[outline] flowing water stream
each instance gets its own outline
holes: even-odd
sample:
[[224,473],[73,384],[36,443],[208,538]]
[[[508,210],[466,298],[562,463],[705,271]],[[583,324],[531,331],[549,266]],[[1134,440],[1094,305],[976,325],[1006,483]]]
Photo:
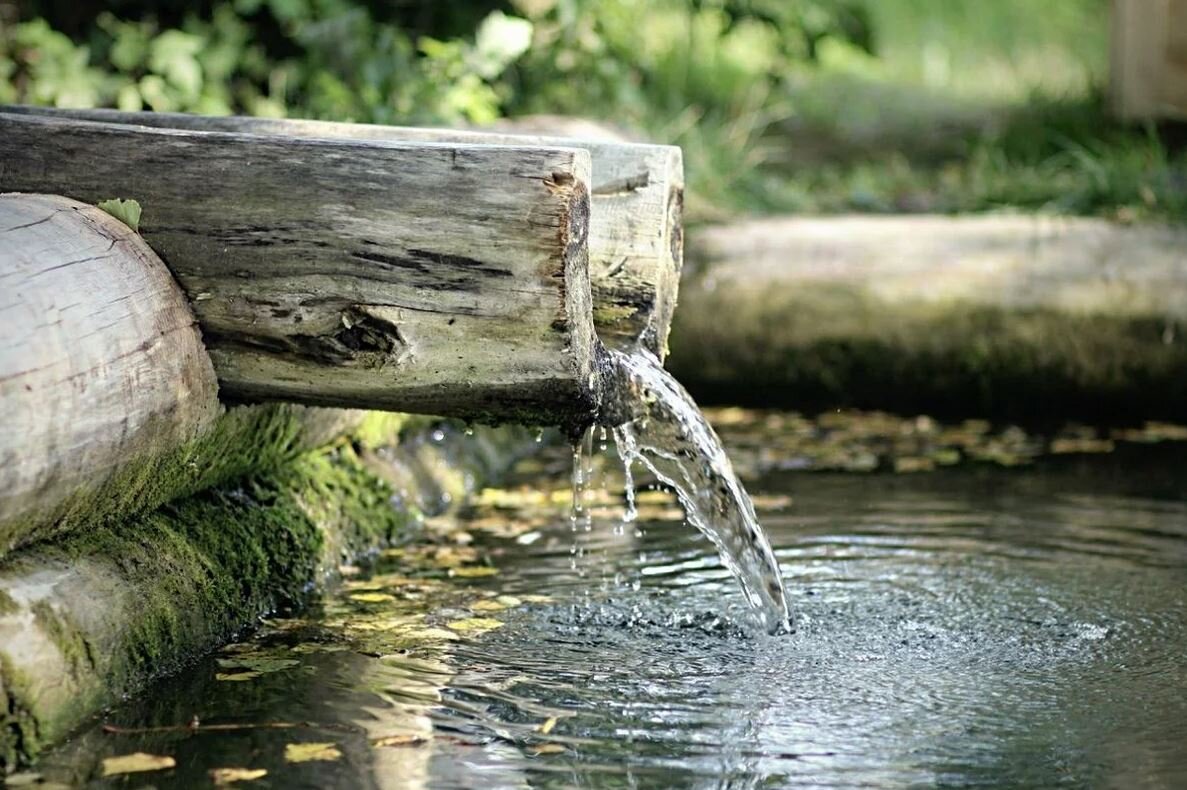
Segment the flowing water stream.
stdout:
[[[746,597],[770,634],[791,631],[791,617],[778,561],[758,521],[752,503],[717,436],[690,395],[665,369],[657,358],[642,349],[632,354],[609,352],[620,373],[620,389],[627,400],[632,418],[613,429],[617,450],[624,463],[627,506],[634,504],[632,464],[638,463],[677,494],[689,523],[712,541],[727,568],[736,576]],[[583,465],[580,458],[575,458],[575,469]]]

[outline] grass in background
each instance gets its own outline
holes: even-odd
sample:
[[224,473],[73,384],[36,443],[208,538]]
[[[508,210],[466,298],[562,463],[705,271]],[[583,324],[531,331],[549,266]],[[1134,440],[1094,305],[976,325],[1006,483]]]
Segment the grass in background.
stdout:
[[506,114],[569,113],[608,121],[684,147],[691,222],[755,212],[927,211],[956,212],[1012,208],[1135,218],[1187,218],[1187,158],[1167,130],[1122,126],[1109,121],[1101,99],[1107,72],[1108,0],[419,0],[195,0],[0,0],[0,102],[276,115],[385,123],[482,125]]
[[1181,130],[1119,124],[1108,117],[1103,96],[1108,72],[1108,0],[1064,0],[1054,4],[1021,0],[863,0],[873,37],[870,53],[839,45],[825,51],[816,68],[797,72],[786,83],[794,114],[767,132],[769,167],[751,182],[749,209],[772,211],[963,212],[1013,209],[1109,216],[1128,221],[1145,218],[1187,220],[1187,166]]

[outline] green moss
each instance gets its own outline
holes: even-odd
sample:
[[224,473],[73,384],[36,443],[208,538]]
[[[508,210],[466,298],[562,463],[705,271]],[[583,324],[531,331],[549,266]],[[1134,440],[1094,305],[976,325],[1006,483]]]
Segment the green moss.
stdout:
[[31,714],[27,706],[27,691],[31,686],[23,674],[18,671],[4,653],[0,650],[0,777],[4,772],[5,767],[20,764],[39,752],[43,742],[40,737],[37,718]]
[[351,433],[352,438],[362,446],[370,449],[392,444],[394,440],[401,432],[428,418],[398,413],[370,411]]
[[75,675],[94,668],[94,663],[88,643],[71,621],[69,614],[56,612],[48,600],[42,599],[32,605],[31,610],[37,623],[58,649]]
[[[412,485],[399,493],[380,474],[393,467],[357,442],[343,441],[299,456],[268,472],[244,476],[122,522],[114,520],[0,561],[0,577],[22,578],[38,569],[84,567],[78,584],[62,585],[36,612],[38,623],[75,668],[68,694],[39,694],[32,685],[10,682],[15,676],[5,668],[0,680],[8,711],[0,729],[0,768],[35,756],[40,744],[59,740],[88,715],[143,687],[151,679],[178,670],[195,655],[225,642],[269,611],[296,609],[306,602],[345,558],[403,539],[415,523],[409,503],[446,486],[457,501],[464,491],[507,465],[527,447],[538,447],[528,430],[504,428],[441,442],[414,437],[398,451],[402,465],[419,468]],[[58,685],[58,679],[35,676],[42,688]],[[0,660],[13,658],[0,644]],[[18,667],[35,673],[38,667]]]
[[[81,490],[60,507],[53,518],[40,517],[34,522],[11,522],[0,525],[0,557],[8,549],[85,527],[89,528],[145,512],[176,498],[183,497],[253,471],[273,469],[296,456],[319,438],[311,435],[325,430],[303,407],[281,404],[267,406],[235,407],[223,414],[209,433],[154,460],[121,468],[112,479],[98,488]],[[360,419],[356,413],[326,411],[318,413],[335,433],[349,429]]]
[[20,611],[20,605],[5,591],[0,588],[0,616],[15,614]]
[[602,326],[613,328],[618,322],[633,316],[638,312],[637,308],[626,306],[607,304],[596,304],[593,309],[593,319],[600,329]]
[[[305,454],[269,474],[260,474],[174,502],[128,523],[108,525],[78,533],[38,553],[49,561],[100,563],[120,590],[135,591],[135,617],[128,617],[116,642],[118,650],[98,657],[96,667],[89,664],[92,647],[48,602],[37,604],[37,620],[73,666],[100,676],[92,680],[108,688],[133,689],[152,677],[173,671],[197,649],[219,644],[266,612],[298,607],[319,588],[328,568],[334,568],[341,559],[398,539],[410,519],[391,505],[392,489],[365,467],[349,443],[337,447]],[[64,734],[54,727],[51,738]]]

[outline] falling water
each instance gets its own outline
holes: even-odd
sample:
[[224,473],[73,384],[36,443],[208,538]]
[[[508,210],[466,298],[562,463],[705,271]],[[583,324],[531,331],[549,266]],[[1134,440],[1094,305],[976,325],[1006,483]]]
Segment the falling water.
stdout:
[[[636,461],[676,492],[689,521],[715,545],[725,565],[738,579],[748,601],[770,633],[790,630],[790,614],[778,562],[767,538],[757,520],[751,500],[736,475],[720,441],[687,391],[664,369],[658,359],[644,350],[629,354],[611,351],[610,356],[618,382],[615,397],[620,398],[614,436],[626,470],[628,520],[635,512],[631,466]],[[575,472],[580,465],[580,451],[575,456]]]

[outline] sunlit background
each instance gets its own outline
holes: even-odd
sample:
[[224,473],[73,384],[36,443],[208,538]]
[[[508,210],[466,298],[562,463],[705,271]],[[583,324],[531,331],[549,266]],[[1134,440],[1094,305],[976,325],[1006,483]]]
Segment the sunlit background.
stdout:
[[465,0],[374,2],[362,0],[221,0],[217,2],[0,0],[0,102],[302,117],[407,124],[483,125],[522,114],[573,114],[611,123],[641,137],[683,145],[691,184],[689,220],[713,219],[741,212],[972,211],[1010,207],[1121,217],[1181,216],[1187,208],[1186,170],[1173,133],[1138,124],[1121,127],[1104,112],[1109,62],[1109,0],[617,0]]

